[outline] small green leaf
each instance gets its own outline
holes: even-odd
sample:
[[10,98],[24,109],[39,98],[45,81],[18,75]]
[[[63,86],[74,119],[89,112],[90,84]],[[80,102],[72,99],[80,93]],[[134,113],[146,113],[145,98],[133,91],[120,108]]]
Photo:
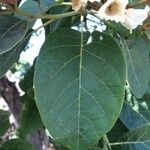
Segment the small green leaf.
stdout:
[[0,111],[0,137],[7,131],[10,125],[9,120],[9,116],[8,112],[1,110]]
[[91,34],[91,41],[89,38],[89,33],[80,33],[80,32],[68,29],[61,29],[56,31],[48,37],[42,48],[37,61],[34,81],[36,102],[43,121],[46,127],[54,138],[62,144],[74,150],[79,150],[91,148],[102,136],[110,130],[117,119],[120,113],[123,101],[124,88],[126,77],[126,70],[124,58],[122,51],[114,39],[110,36],[99,32],[95,32]]
[[28,29],[27,24],[27,22],[19,19],[13,16],[0,15],[0,54],[4,53],[10,50],[14,47],[23,39],[26,34]]
[[25,140],[19,139],[11,139],[13,140],[9,140],[3,144],[2,143],[2,147],[6,150],[34,150],[33,145],[29,142]]
[[126,44],[126,41],[122,39],[122,46],[123,44],[126,59],[128,71],[128,80],[131,91],[132,91],[136,98],[140,98],[143,96],[147,89],[150,73],[149,56],[149,48],[150,48],[148,43],[141,37],[136,37],[133,39],[128,39]]

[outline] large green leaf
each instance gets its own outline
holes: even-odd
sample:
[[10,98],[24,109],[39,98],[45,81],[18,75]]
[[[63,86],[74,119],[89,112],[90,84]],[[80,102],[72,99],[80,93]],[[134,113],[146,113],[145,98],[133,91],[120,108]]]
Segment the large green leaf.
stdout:
[[126,74],[125,63],[121,48],[118,45],[114,39],[110,36],[99,32],[95,32],[91,34],[91,40],[89,40],[89,33],[80,33],[80,32],[68,29],[61,29],[56,31],[48,37],[42,48],[36,65],[34,82],[36,102],[40,113],[44,123],[52,136],[57,140],[71,149],[76,150],[86,150],[95,144],[104,134],[110,130],[118,117],[122,107]]
[[1,110],[0,111],[0,136],[2,136],[8,129],[10,125],[9,122],[9,116],[8,112]]
[[130,87],[131,91],[132,91],[136,98],[140,98],[143,96],[147,89],[150,74],[149,57],[149,48],[150,50],[149,44],[141,37],[140,37],[133,39],[129,39],[127,42],[127,44],[125,40],[122,40],[122,43],[123,45],[126,58],[128,70],[128,80]]
[[4,150],[34,150],[33,145],[29,142],[25,140],[19,139],[11,139],[13,140],[9,140],[3,144],[2,143],[2,148],[4,148]]
[[117,149],[122,150],[149,150],[150,148],[150,124],[146,124],[148,125],[145,125],[135,129],[128,132],[124,135],[123,136],[120,140],[119,142],[111,144],[111,145],[118,146],[120,147]]
[[28,29],[27,24],[27,22],[19,19],[13,16],[0,15],[0,54],[6,52],[10,50],[14,47],[22,40],[26,33]]

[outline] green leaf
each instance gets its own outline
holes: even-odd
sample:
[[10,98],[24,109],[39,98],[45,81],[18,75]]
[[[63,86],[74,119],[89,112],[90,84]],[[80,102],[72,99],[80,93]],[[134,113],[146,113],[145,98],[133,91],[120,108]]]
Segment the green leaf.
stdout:
[[119,150],[149,150],[150,148],[150,124],[146,124],[148,125],[145,125],[135,129],[128,132],[124,135],[123,136],[118,143],[114,143],[110,145],[113,145],[120,146]]
[[146,124],[150,122],[147,118],[144,117],[141,113],[136,111],[125,101],[124,102],[124,103],[122,111],[120,115],[120,118],[121,120],[128,129],[133,129],[137,127],[142,126],[144,124]]
[[132,91],[136,98],[140,98],[143,96],[147,89],[150,74],[149,57],[149,44],[141,37],[134,38],[136,39],[128,39],[127,42],[128,42],[127,44],[125,40],[122,40],[122,42],[124,49],[127,64],[128,72],[128,80],[131,91]]
[[25,135],[33,132],[38,129],[42,127],[43,125],[42,121],[37,108],[35,103],[34,99],[32,99],[26,95],[25,96],[24,94],[23,99],[27,101],[23,104],[23,106],[20,118],[20,128],[19,130],[21,134]]
[[27,24],[27,22],[19,19],[13,16],[0,15],[0,54],[3,53],[4,53],[10,50],[14,47],[23,39],[26,34],[28,29]]
[[61,143],[71,149],[76,150],[88,149],[96,143],[104,134],[110,130],[117,119],[121,110],[122,104],[123,102],[124,88],[126,77],[125,61],[121,49],[116,42],[111,36],[98,32],[91,33],[91,41],[89,40],[89,33],[80,33],[80,32],[68,29],[61,29],[56,31],[48,37],[42,48],[37,61],[34,81],[36,102],[44,124],[54,138]]
[[0,111],[0,137],[7,131],[10,125],[9,122],[9,116],[8,112],[1,110]]
[[17,139],[14,139],[10,140],[6,142],[3,144],[2,143],[2,147],[6,150],[34,150],[33,145],[29,142],[25,140]]
[[20,54],[25,48],[30,38],[30,36],[28,37],[27,38],[22,40],[19,44],[12,49],[12,50],[2,54],[0,54],[0,79],[10,68],[18,59],[20,55]]

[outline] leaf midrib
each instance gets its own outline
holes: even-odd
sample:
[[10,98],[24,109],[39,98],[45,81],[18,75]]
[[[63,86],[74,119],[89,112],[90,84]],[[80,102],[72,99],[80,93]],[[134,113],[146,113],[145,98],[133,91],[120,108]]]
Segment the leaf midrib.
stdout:
[[79,62],[80,60],[79,65],[79,88],[78,103],[78,150],[79,150],[79,142],[80,138],[79,140],[80,130],[80,109],[81,105],[80,107],[81,100],[80,102],[81,96],[81,87],[82,89],[81,85],[82,71],[82,62],[83,48],[84,44],[83,46],[83,31],[81,31],[81,39],[80,54],[80,58]]

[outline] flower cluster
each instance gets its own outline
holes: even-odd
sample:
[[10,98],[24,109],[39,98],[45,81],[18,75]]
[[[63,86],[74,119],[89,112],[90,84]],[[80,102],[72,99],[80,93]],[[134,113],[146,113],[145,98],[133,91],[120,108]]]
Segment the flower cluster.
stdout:
[[[119,22],[125,27],[130,30],[131,33],[133,29],[135,29],[138,25],[142,25],[145,19],[147,19],[148,16],[150,11],[150,7],[148,6],[147,5],[144,9],[140,9],[126,8],[126,7],[128,3],[128,0],[107,0],[100,8],[97,12],[97,16],[101,19],[109,20],[114,21],[118,23]],[[75,0],[79,2],[81,6],[72,4],[74,6],[73,9],[76,10],[80,9],[81,7],[85,7],[87,2],[86,0]],[[78,6],[80,7],[77,7]]]

